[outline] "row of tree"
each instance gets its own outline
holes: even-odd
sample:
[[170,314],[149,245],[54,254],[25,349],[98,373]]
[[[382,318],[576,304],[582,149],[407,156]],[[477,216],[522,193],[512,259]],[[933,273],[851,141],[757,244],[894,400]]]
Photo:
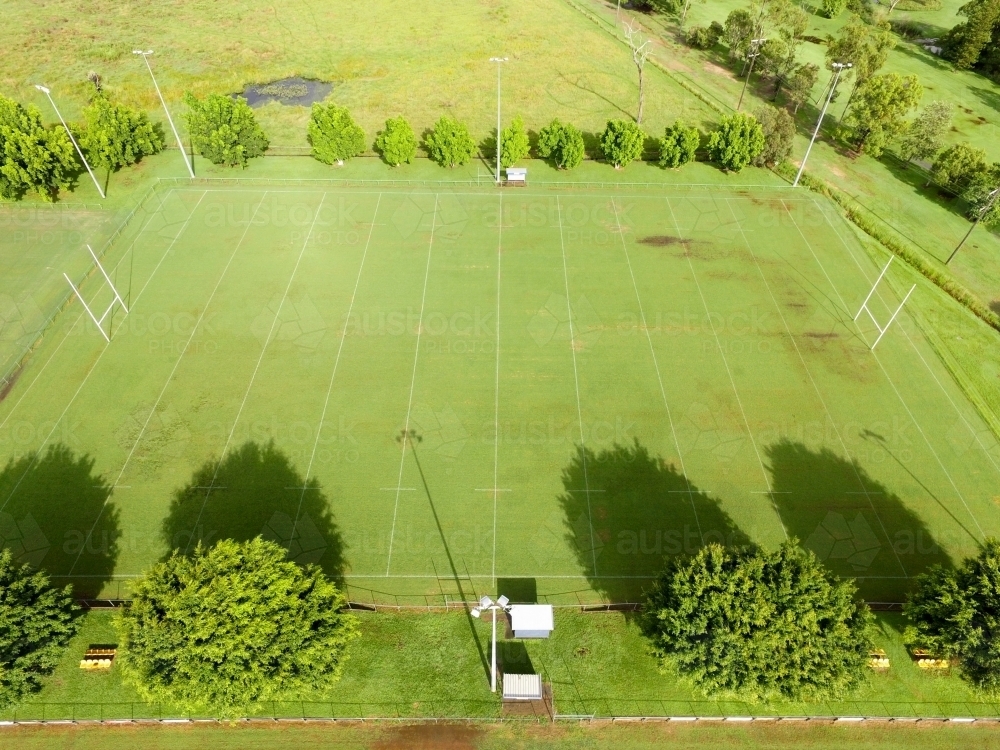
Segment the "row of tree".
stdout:
[[966,21],[953,27],[942,39],[943,56],[951,61],[958,67],[964,69],[974,68],[988,75],[995,76],[1000,74],[1000,0],[972,0],[959,8],[958,13],[966,17]]
[[[651,588],[644,611],[644,627],[663,663],[697,684],[707,694],[754,700],[778,699],[809,700],[842,696],[859,686],[867,677],[875,633],[874,619],[867,605],[859,600],[854,582],[837,579],[813,555],[792,541],[772,553],[756,548],[730,549],[710,544],[692,557],[673,560]],[[977,557],[966,560],[958,569],[933,568],[919,578],[904,610],[910,622],[903,639],[911,648],[923,648],[943,659],[955,660],[965,678],[983,691],[994,692],[1000,687],[1000,541],[988,540]]]

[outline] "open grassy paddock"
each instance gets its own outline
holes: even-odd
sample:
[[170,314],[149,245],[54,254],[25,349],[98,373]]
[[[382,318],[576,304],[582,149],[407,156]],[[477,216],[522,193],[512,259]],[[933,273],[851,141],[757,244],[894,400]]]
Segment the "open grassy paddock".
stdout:
[[[857,577],[867,599],[899,601],[910,579],[932,563],[958,560],[1000,527],[996,496],[1000,448],[905,312],[873,353],[874,326],[852,319],[880,270],[832,207],[807,194],[777,188],[548,186],[502,191],[470,185],[350,187],[332,182],[163,181],[149,194],[104,258],[131,311],[116,310],[108,345],[75,302],[64,309],[0,404],[0,506],[8,545],[19,542],[22,556],[91,595],[125,596],[128,580],[175,548],[262,534],[288,545],[292,559],[316,563],[346,580],[352,598],[417,604],[508,590],[516,598],[561,602],[634,601],[667,556],[694,550],[704,542],[750,540],[772,548],[788,535],[800,538],[838,573]],[[884,286],[871,307],[884,323],[899,298]],[[110,291],[91,273],[83,293],[103,310]],[[934,289],[921,283],[908,304],[918,306]]]

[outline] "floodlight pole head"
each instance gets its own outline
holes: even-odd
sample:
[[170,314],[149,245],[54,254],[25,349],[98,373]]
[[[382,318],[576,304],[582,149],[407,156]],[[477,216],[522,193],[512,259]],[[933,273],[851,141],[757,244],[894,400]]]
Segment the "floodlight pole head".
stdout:
[[40,91],[47,95],[51,94],[50,93],[50,89],[42,85],[37,84],[36,83],[35,88]]
[[478,608],[473,608],[470,613],[472,616],[478,619],[481,615],[481,610]]
[[506,596],[502,595],[498,598],[497,603],[501,609],[505,609],[509,603],[509,599]]
[[492,599],[488,596],[483,596],[480,600],[480,609],[487,609],[491,607],[494,603]]
[[153,54],[153,50],[133,50],[132,53],[138,55],[144,56]]

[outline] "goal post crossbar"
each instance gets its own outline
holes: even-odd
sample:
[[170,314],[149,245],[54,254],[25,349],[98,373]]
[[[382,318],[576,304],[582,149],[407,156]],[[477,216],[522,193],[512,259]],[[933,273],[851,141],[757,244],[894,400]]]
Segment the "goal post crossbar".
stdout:
[[880,283],[885,276],[892,262],[894,256],[890,256],[889,260],[879,275],[857,313],[853,318],[856,323],[862,314],[866,312],[880,334],[872,344],[869,349],[874,350],[877,345],[891,326],[903,308],[916,287],[916,284],[912,285],[907,293],[893,313],[887,323],[883,327],[868,306],[868,304],[875,293]]
[[115,304],[120,304],[127,315],[129,311],[125,302],[119,293],[115,285],[103,267],[100,261],[89,244],[85,245],[93,260],[114,296],[114,298],[98,319],[91,307],[87,302],[78,288],[66,273],[62,274],[91,319],[106,340],[110,344],[110,335],[103,330],[103,323],[114,308]]

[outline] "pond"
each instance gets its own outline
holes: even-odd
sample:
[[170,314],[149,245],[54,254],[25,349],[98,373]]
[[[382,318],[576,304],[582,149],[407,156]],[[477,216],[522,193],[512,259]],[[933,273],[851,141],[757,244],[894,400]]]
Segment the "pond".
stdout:
[[274,101],[284,105],[295,106],[308,106],[315,102],[320,102],[328,96],[333,87],[333,83],[296,77],[291,77],[267,83],[247,85],[241,94],[252,108]]

